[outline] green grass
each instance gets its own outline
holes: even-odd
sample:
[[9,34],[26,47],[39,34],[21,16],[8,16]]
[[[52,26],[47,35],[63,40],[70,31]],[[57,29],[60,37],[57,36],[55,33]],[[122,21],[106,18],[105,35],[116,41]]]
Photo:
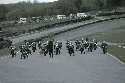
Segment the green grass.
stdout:
[[108,42],[119,43],[125,43],[125,36],[124,38],[125,34],[125,30],[123,31],[115,31],[107,32],[97,33],[89,36],[92,38],[96,38],[98,40],[103,41],[104,40]]
[[9,55],[9,49],[7,48],[3,48],[5,49],[0,49],[0,57],[3,56]]
[[[8,23],[8,26],[4,27],[3,30],[4,31],[17,32],[21,31],[19,32],[23,31],[27,31],[26,32],[29,30],[38,28],[38,27],[46,25],[55,23],[60,22],[66,21],[64,20],[60,20],[54,19],[56,20],[52,20],[42,21],[38,23],[34,22],[33,23],[19,24],[13,25],[15,24],[11,25],[13,24],[9,25]],[[2,26],[2,25],[1,24],[1,26]],[[41,29],[42,31],[42,28]]]
[[[86,37],[94,38],[98,40],[99,41],[105,41],[115,43],[119,43],[117,44],[122,43],[124,43],[120,46],[125,46],[125,27],[119,27],[119,28],[111,30],[107,32],[102,32],[89,35]],[[120,59],[121,61],[125,62],[125,48],[120,48],[117,46],[109,46],[108,52],[113,55]]]
[[109,48],[111,49],[108,49],[109,53],[112,54],[118,58],[122,61],[125,62],[125,49],[117,47],[118,46],[110,46]]

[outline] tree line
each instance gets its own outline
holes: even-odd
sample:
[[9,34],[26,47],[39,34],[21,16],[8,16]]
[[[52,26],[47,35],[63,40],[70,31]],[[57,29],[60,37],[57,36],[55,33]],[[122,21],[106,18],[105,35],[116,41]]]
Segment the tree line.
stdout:
[[30,1],[26,2],[21,2],[14,4],[0,4],[0,20],[13,19],[17,19],[21,17],[28,17],[45,16],[51,16],[55,15],[62,14],[68,15],[72,13],[82,12],[86,12],[91,10],[95,10],[108,9],[115,8],[120,6],[124,6],[125,4],[125,0],[58,0],[58,1],[46,3],[40,3],[36,2],[32,3]]

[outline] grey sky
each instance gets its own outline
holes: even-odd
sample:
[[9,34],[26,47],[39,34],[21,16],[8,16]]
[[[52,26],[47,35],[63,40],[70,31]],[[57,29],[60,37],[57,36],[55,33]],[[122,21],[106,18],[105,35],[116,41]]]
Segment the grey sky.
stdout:
[[[28,0],[0,0],[0,4],[5,4],[12,3],[16,3],[20,1],[30,1]],[[43,2],[49,2],[58,1],[56,0],[38,0],[36,1]],[[31,2],[35,0],[30,0]]]

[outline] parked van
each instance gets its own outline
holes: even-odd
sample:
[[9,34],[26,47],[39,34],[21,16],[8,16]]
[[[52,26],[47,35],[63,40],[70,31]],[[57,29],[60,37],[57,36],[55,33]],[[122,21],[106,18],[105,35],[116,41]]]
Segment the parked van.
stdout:
[[66,19],[66,15],[57,15],[57,19]]
[[26,23],[27,22],[27,18],[20,18],[18,22],[19,23]]
[[87,17],[87,14],[83,13],[77,13],[77,17],[80,18]]

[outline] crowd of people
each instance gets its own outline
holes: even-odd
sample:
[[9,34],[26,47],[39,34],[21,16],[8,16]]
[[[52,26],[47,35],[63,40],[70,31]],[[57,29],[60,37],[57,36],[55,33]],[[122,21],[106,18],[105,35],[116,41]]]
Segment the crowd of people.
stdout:
[[[70,56],[74,56],[76,55],[75,51],[76,52],[80,51],[81,54],[86,54],[88,52],[92,52],[98,48],[99,47],[100,47],[105,55],[107,52],[108,44],[105,42],[103,42],[99,45],[97,41],[93,39],[94,40],[90,40],[87,38],[85,39],[77,40],[73,41],[67,40],[66,43],[59,41],[50,40],[45,42],[40,41],[34,42],[25,41],[25,42],[18,47],[18,51],[21,53],[20,57],[21,59],[25,59],[29,57],[28,56],[33,54],[34,53],[39,51],[40,55],[47,56],[48,54],[51,59],[52,57],[53,59],[54,55],[59,55],[62,53],[60,52],[65,50],[62,50],[62,48],[65,44],[65,46],[67,51]],[[17,48],[13,45],[11,46],[10,47],[10,54],[12,57],[13,59],[17,54]]]

